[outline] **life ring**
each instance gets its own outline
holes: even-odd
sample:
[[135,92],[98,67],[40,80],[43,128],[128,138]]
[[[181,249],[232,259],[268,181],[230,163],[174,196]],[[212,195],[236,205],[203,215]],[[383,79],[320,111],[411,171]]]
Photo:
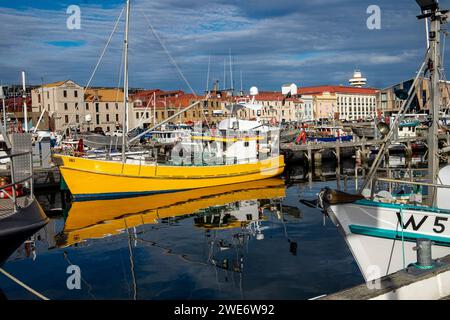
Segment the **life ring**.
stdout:
[[[10,187],[5,188],[0,191],[0,199],[2,199],[12,197],[13,191],[13,190],[12,186],[8,186]],[[16,190],[15,191],[15,196],[18,197],[25,195],[23,190],[22,185],[15,185]]]

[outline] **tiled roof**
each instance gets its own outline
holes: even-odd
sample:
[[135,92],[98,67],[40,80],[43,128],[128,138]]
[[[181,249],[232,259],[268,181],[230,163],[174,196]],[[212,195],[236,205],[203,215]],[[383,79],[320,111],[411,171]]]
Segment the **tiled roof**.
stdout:
[[343,86],[323,85],[325,86],[302,87],[298,88],[297,93],[300,95],[305,94],[320,94],[324,92],[337,93],[360,94],[375,94],[378,90],[379,89],[371,88],[359,88],[355,87]]
[[62,85],[68,81],[71,81],[69,80],[63,80],[65,81],[60,81],[47,84],[44,84],[40,87],[57,87]]
[[123,101],[124,97],[124,94],[122,89],[88,89],[85,93],[85,101],[90,102],[98,101],[99,102],[119,102]]

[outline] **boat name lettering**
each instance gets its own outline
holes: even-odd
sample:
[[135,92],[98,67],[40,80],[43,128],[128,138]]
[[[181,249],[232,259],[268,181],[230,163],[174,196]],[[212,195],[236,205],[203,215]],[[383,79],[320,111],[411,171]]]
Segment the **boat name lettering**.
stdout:
[[[408,229],[409,225],[413,229],[411,230],[418,231],[427,220],[430,216],[424,215],[419,222],[416,222],[416,220],[412,214],[408,219],[405,224],[404,222],[403,225],[401,220],[405,221],[404,217],[402,220],[402,214],[400,212],[396,212],[399,224],[404,228],[402,229]],[[444,232],[446,228],[444,224],[441,222],[448,221],[449,218],[445,217],[435,217],[434,226],[433,231],[438,234],[440,234]]]

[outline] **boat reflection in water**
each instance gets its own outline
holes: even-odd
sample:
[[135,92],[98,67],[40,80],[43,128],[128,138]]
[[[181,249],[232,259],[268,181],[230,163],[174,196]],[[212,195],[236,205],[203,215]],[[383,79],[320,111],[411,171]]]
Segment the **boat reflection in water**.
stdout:
[[262,232],[258,229],[258,222],[262,217],[262,209],[276,199],[282,199],[285,195],[285,188],[283,180],[274,178],[258,181],[192,190],[168,194],[163,194],[121,199],[74,202],[68,214],[63,231],[58,235],[57,247],[67,247],[89,239],[97,239],[119,234],[128,229],[142,225],[155,224],[174,218],[196,215],[195,225],[207,229],[248,227],[254,231],[255,235]]

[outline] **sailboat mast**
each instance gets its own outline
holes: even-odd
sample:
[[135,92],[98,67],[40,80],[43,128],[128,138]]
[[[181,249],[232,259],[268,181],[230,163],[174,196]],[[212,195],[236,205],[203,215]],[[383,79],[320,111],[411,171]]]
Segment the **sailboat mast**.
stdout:
[[230,88],[233,94],[234,89],[233,72],[232,58],[231,51],[231,47],[229,50],[229,60],[230,76]]
[[[431,17],[429,41],[430,57],[430,77],[431,87],[430,106],[429,110],[430,116],[432,122],[429,130],[428,139],[428,152],[429,156],[428,163],[428,172],[431,184],[437,184],[438,182],[439,161],[438,154],[438,130],[439,120],[440,100],[439,77],[439,71],[441,67],[440,50],[440,27],[441,23],[440,18],[436,15],[440,13],[436,11],[436,14]],[[434,205],[436,192],[436,188],[432,187],[429,191],[429,200],[431,205]]]
[[122,162],[125,163],[126,159],[125,153],[126,151],[126,139],[128,128],[128,107],[129,109],[128,102],[129,98],[128,93],[128,42],[129,28],[130,6],[130,0],[126,0],[126,19],[125,26],[124,49],[124,111],[122,137]]

